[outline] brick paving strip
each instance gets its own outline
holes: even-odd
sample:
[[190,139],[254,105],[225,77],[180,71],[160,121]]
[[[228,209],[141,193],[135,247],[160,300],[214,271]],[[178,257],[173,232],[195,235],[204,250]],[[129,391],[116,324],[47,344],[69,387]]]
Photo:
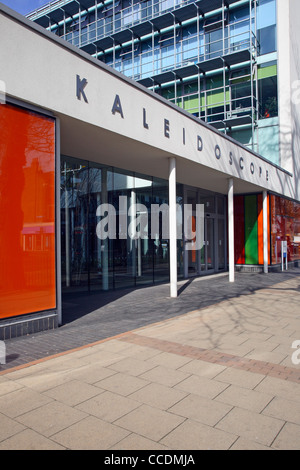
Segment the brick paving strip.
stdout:
[[192,359],[201,360],[208,362],[235,368],[250,372],[257,373],[267,376],[271,376],[276,378],[293,382],[300,384],[300,369],[297,369],[289,367],[258,360],[249,359],[229,354],[187,345],[182,345],[178,343],[149,337],[132,333],[123,335],[118,340],[141,346],[145,346],[167,352],[192,358]]

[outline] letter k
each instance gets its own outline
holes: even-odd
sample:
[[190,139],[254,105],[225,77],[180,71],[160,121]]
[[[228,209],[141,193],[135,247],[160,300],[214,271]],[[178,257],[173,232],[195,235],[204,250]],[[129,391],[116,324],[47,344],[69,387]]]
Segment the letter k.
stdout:
[[84,91],[84,89],[88,83],[86,79],[84,78],[81,80],[79,75],[77,75],[77,90],[76,95],[77,93],[77,99],[80,100],[81,100],[81,95],[87,104],[88,102],[86,95]]

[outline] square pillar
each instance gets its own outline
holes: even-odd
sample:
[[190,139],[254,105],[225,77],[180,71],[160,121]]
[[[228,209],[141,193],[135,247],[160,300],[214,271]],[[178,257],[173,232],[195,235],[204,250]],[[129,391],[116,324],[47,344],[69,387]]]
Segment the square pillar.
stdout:
[[176,160],[173,156],[169,160],[169,248],[170,270],[170,297],[177,298],[177,224],[176,201]]
[[229,260],[229,282],[234,282],[235,278],[235,266],[234,243],[234,187],[233,178],[230,177],[228,187],[228,238]]
[[264,268],[264,273],[268,274],[268,198],[267,191],[263,191],[263,238]]

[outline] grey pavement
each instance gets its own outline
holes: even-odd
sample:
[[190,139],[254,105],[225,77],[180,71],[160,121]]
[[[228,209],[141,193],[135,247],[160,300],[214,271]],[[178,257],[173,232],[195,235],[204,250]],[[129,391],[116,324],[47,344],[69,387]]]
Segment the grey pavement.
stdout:
[[106,294],[81,295],[64,297],[64,325],[55,330],[6,341],[7,364],[0,367],[0,450],[51,449],[156,450],[160,451],[217,449],[244,450],[300,450],[300,357],[295,342],[300,339],[300,268],[295,268],[285,272],[262,274],[236,273],[236,283],[228,283],[228,275],[219,275],[180,283],[178,299],[169,299],[168,285],[153,286],[132,291],[124,290]]

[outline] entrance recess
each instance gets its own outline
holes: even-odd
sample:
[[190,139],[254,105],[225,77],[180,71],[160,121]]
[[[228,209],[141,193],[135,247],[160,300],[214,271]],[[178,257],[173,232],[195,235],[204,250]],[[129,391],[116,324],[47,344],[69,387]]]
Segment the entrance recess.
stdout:
[[184,273],[186,278],[199,275],[203,275],[225,271],[226,269],[226,230],[225,207],[225,197],[221,195],[217,195],[186,187],[184,193],[184,203],[192,215],[191,220],[188,221],[192,225],[191,231],[196,233],[197,215],[200,216],[196,209],[197,204],[201,204],[204,215],[201,219],[201,228],[203,239],[202,243],[197,243],[196,237],[190,240],[185,239],[184,266]]

